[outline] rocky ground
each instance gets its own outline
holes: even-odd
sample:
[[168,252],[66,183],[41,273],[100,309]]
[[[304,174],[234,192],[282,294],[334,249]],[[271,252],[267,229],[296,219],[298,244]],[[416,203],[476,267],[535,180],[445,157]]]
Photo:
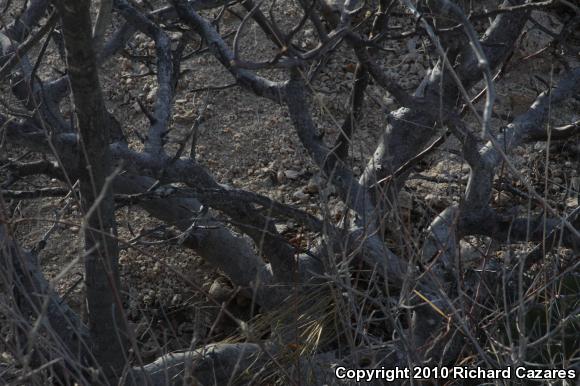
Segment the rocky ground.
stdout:
[[[169,139],[176,149],[201,111],[204,120],[199,130],[197,159],[210,170],[221,183],[261,193],[320,215],[322,205],[328,205],[332,215],[339,215],[344,208],[309,160],[290,124],[287,112],[279,106],[250,94],[237,87],[208,91],[201,88],[231,85],[233,79],[206,50],[195,54],[182,66],[183,76],[179,83]],[[244,301],[231,294],[225,278],[193,253],[177,244],[171,229],[162,226],[137,207],[123,207],[117,213],[122,251],[120,255],[121,279],[127,299],[128,314],[136,329],[146,360],[166,351],[190,346],[193,337],[198,341],[222,339],[233,332],[233,324],[218,321],[221,310],[205,298],[208,291],[221,300],[228,300],[239,315],[245,316]],[[13,203],[14,216],[23,220],[18,227],[18,237],[25,247],[33,247],[54,226],[40,255],[43,269],[49,278],[55,277],[70,261],[78,260],[55,286],[77,310],[82,310],[82,244],[79,237],[80,215],[78,206],[71,198]],[[129,55],[152,55],[153,43],[142,34],[136,34],[122,58],[117,57],[105,65],[101,73],[103,86],[110,110],[121,123],[132,146],[140,147],[139,135],[148,123],[137,102],[151,106],[155,93],[155,76],[148,75],[150,63],[130,60]],[[451,139],[425,160],[406,185],[401,202],[411,229],[425,226],[440,210],[459,198],[464,190],[468,169],[458,153],[457,144]],[[522,112],[563,68],[547,51],[537,54],[551,39],[531,25],[498,88],[496,130],[511,117]],[[580,144],[576,138],[547,145],[542,143],[517,150],[512,157],[521,174],[549,197],[554,206],[565,212],[578,206]],[[315,96],[312,101],[318,126],[332,144],[343,121],[356,62],[352,52],[341,49],[331,54],[327,65],[312,85]],[[396,108],[395,102],[372,84],[368,89],[366,106],[351,151],[355,172],[360,174],[385,125],[385,111]],[[397,76],[403,87],[412,91],[420,82],[432,60],[426,43],[418,39],[408,43],[404,41],[389,42],[382,59],[386,72]],[[515,189],[497,189],[496,206],[513,206],[516,202],[524,212],[530,205],[523,184],[506,172],[503,179]],[[241,50],[265,59],[273,50],[257,27],[249,26]],[[580,119],[580,101],[574,100],[554,109],[551,122],[553,126]],[[278,225],[288,237],[307,245],[310,238],[292,222]],[[56,181],[38,179],[20,181],[13,187],[58,186]],[[223,35],[236,30],[239,21],[227,12],[221,27]],[[292,5],[278,11],[287,25],[301,16]],[[550,28],[556,28],[559,21],[535,11],[535,18]],[[304,45],[314,45],[312,30],[304,32]],[[413,24],[400,17],[392,21],[405,29]],[[17,149],[9,148],[8,155],[30,158]],[[477,259],[494,250],[473,249]],[[419,247],[421,230],[416,230],[414,244]],[[469,240],[477,247],[485,246],[484,240]],[[284,75],[270,71],[267,76],[279,78]],[[57,58],[53,54],[48,60],[57,65]],[[54,77],[55,73],[45,72],[42,77]]]

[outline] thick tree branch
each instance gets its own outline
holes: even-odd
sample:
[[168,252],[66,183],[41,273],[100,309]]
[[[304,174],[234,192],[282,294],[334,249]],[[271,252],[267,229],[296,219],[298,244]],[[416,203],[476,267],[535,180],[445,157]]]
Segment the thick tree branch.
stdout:
[[163,145],[165,135],[168,128],[173,103],[172,103],[175,85],[177,80],[174,73],[174,68],[171,49],[171,41],[167,34],[158,26],[124,0],[115,0],[115,6],[120,11],[124,18],[136,28],[150,37],[155,41],[157,60],[157,85],[156,101],[153,116],[153,120],[150,126],[145,146],[145,150],[152,153],[164,153]]
[[88,172],[80,176],[81,205],[85,217],[84,234],[86,255],[84,259],[85,263],[89,327],[93,352],[108,382],[115,382],[122,373],[126,359],[126,324],[123,316],[118,267],[118,255],[112,191],[106,181],[111,171],[107,114],[101,91],[91,33],[91,25],[88,3],[74,0],[61,0],[56,3],[62,24],[66,51],[67,67],[69,74],[79,132],[80,164]]
[[[380,142],[361,179],[361,183],[367,186],[372,186],[377,181],[392,175],[395,171],[409,159],[420,152],[428,144],[435,132],[436,123],[434,117],[412,108],[403,107],[389,114],[385,131]],[[491,69],[497,67],[511,51],[520,32],[526,22],[528,14],[525,10],[498,16],[486,32],[481,41]],[[443,77],[443,70],[440,64],[431,70],[426,77],[425,84],[417,90],[416,96],[423,96],[425,104],[439,108],[444,112],[451,112],[459,93],[459,89],[453,80],[448,76]],[[466,90],[472,88],[481,78],[481,73],[478,69],[478,61],[471,47],[466,47],[458,56],[460,61],[456,68],[457,74]],[[402,175],[397,179],[393,179],[384,189],[388,192],[398,192],[407,175]],[[441,105],[441,100],[449,106]]]
[[220,62],[235,78],[238,83],[243,87],[251,91],[257,95],[265,97],[277,103],[282,103],[285,99],[283,83],[273,82],[259,76],[247,70],[239,68],[234,64],[235,57],[233,53],[210,23],[201,17],[187,1],[183,0],[171,0],[180,18],[191,27],[206,40],[209,47],[213,54]]

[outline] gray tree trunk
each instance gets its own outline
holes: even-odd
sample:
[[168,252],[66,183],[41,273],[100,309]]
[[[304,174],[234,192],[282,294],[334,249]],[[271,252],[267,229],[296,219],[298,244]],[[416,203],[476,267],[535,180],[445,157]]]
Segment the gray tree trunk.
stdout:
[[62,22],[69,75],[80,136],[81,162],[87,173],[80,176],[80,187],[82,208],[86,219],[84,224],[86,289],[89,318],[89,329],[95,358],[100,364],[109,383],[113,383],[120,376],[126,361],[125,349],[126,329],[122,313],[118,268],[118,248],[115,236],[114,205],[112,192],[107,179],[110,173],[109,128],[107,127],[106,110],[101,92],[92,40],[89,1],[61,0],[56,3]]

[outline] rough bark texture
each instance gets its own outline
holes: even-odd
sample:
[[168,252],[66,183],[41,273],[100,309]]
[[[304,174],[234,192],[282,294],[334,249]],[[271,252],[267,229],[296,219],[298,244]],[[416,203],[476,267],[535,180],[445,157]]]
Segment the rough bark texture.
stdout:
[[[260,383],[275,374],[285,381],[301,384],[350,384],[334,378],[335,366],[393,369],[415,365],[446,366],[477,353],[479,364],[496,365],[485,345],[490,302],[500,299],[504,303],[493,310],[493,318],[525,311],[523,295],[548,290],[531,285],[523,273],[557,246],[580,250],[578,208],[564,215],[520,175],[508,157],[511,151],[530,142],[552,138],[545,125],[553,106],[579,96],[580,68],[568,66],[528,109],[501,127],[493,127],[494,75],[506,63],[533,10],[553,6],[552,2],[506,1],[499,9],[466,15],[465,9],[447,0],[401,1],[401,6],[416,23],[414,30],[400,33],[388,23],[396,2],[383,1],[368,14],[359,1],[300,1],[300,20],[290,29],[279,26],[274,12],[248,0],[232,44],[218,26],[229,5],[222,0],[171,0],[169,5],[149,12],[126,0],[103,0],[93,34],[88,1],[55,0],[56,12],[34,33],[51,4],[37,0],[30,2],[19,18],[0,31],[0,78],[10,82],[12,92],[26,114],[10,114],[0,110],[1,140],[40,155],[42,160],[0,159],[13,180],[42,174],[65,182],[65,188],[39,188],[31,191],[3,189],[13,181],[2,182],[2,195],[7,201],[66,195],[78,178],[84,220],[85,262],[88,327],[59,298],[41,274],[35,254],[22,251],[11,234],[11,219],[0,198],[0,262],[2,286],[14,294],[19,314],[37,320],[43,335],[37,342],[59,342],[39,352],[40,363],[66,353],[63,367],[75,381],[156,385]],[[200,39],[198,50],[211,54],[243,90],[282,106],[300,143],[323,179],[333,186],[346,209],[338,220],[322,210],[318,216],[260,194],[221,184],[204,163],[183,151],[195,133],[177,142],[178,150],[167,146],[182,58],[193,35]],[[252,326],[235,318],[244,341],[216,343],[164,355],[142,367],[128,361],[128,333],[120,290],[114,202],[137,205],[162,222],[179,230],[179,245],[193,249],[210,264],[221,271],[267,315],[281,315],[278,320],[266,320],[267,331],[254,331]],[[417,162],[451,136],[456,137],[462,158],[469,166],[469,176],[459,202],[439,207],[420,240],[403,240],[406,248],[390,247],[386,231],[405,232],[390,225],[388,219],[399,215],[399,193]],[[137,31],[153,40],[151,64],[157,85],[151,112],[142,103],[138,104],[149,121],[139,145],[128,141],[119,122],[107,112],[98,74],[99,67],[118,54]],[[311,102],[316,96],[311,88],[318,69],[341,44],[356,57],[349,107],[334,145],[328,143]],[[406,91],[379,63],[381,44],[390,39],[409,39],[417,35],[430,41],[436,61],[414,93]],[[381,136],[360,179],[352,167],[348,149],[370,98],[365,97],[372,84],[393,98],[398,108],[385,113]],[[519,262],[504,261],[501,281],[494,270],[464,268],[461,242],[467,236],[488,236],[508,248],[519,242],[539,243]],[[496,208],[492,199],[501,164],[524,184],[529,201],[545,212],[536,219]],[[63,32],[67,72],[49,81],[36,75],[46,44],[35,62],[27,58],[55,25]],[[249,22],[260,28],[275,49],[271,59],[256,62],[240,53],[240,40]],[[282,235],[275,225],[288,220],[294,221],[317,242],[305,249]],[[100,366],[105,376],[87,381],[87,371],[75,367],[74,356],[82,356],[82,365]],[[296,44],[307,24],[318,38],[313,48]],[[111,6],[124,23],[104,42],[104,33],[111,22]],[[76,120],[65,120],[60,107],[70,92]],[[492,17],[480,38],[471,21]],[[556,135],[564,137],[578,129],[578,122],[572,122]],[[219,6],[216,21],[198,11]],[[529,361],[526,355],[510,351],[509,361]],[[556,279],[579,267],[573,262],[555,275]],[[493,352],[510,350],[503,341],[496,345],[491,336]],[[482,113],[472,106],[483,95],[486,102]],[[366,33],[357,17],[374,20]],[[485,88],[472,102],[468,94],[476,87]],[[334,327],[338,332],[328,341],[320,337]],[[562,332],[553,328],[540,341]],[[297,303],[298,317],[288,310]],[[279,71],[271,81],[267,70]],[[304,341],[317,340],[313,349]]]
[[112,191],[111,184],[107,181],[111,173],[111,159],[109,147],[109,130],[106,112],[102,96],[93,46],[90,25],[89,2],[63,1],[56,2],[61,19],[67,56],[67,64],[79,134],[80,165],[83,171],[79,177],[82,208],[86,217],[84,225],[86,286],[89,328],[94,356],[102,367],[106,377],[112,384],[121,375],[126,361],[126,327],[123,315],[118,268],[118,255]]

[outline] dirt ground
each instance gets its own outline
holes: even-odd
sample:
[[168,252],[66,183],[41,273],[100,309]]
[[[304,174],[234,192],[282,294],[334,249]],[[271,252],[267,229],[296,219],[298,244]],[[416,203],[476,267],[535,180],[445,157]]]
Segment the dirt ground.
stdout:
[[[197,160],[212,171],[219,182],[263,194],[320,215],[320,177],[297,137],[283,108],[236,87],[207,91],[200,88],[230,85],[234,80],[207,51],[194,55],[182,65],[183,76],[179,82],[169,141],[175,150],[200,112],[204,114],[197,147]],[[122,249],[120,256],[121,282],[127,298],[127,311],[147,360],[167,351],[190,346],[192,341],[215,341],[234,333],[233,323],[217,322],[220,308],[207,301],[205,293],[228,286],[227,279],[188,249],[183,248],[171,237],[176,232],[158,223],[137,207],[124,207],[117,211],[119,237]],[[48,278],[54,278],[72,261],[76,261],[62,279],[55,283],[57,290],[79,311],[83,312],[82,259],[82,242],[79,237],[80,215],[78,204],[68,197],[11,203],[15,218],[23,219],[18,228],[19,241],[27,248],[33,248],[54,225],[46,246],[40,253],[40,262]],[[102,68],[101,79],[109,109],[121,123],[131,145],[137,148],[142,145],[136,132],[143,132],[149,123],[137,104],[138,99],[150,107],[154,101],[155,77],[148,74],[148,64],[129,60],[129,55],[152,55],[153,43],[145,36],[137,33],[123,56],[114,58]],[[469,169],[461,159],[456,142],[450,140],[420,165],[425,169],[413,173],[402,195],[413,228],[425,227],[441,209],[461,197]],[[503,117],[494,120],[494,129],[498,130],[510,117],[523,111],[546,86],[542,83],[555,81],[564,67],[548,53],[536,54],[551,41],[530,23],[530,29],[521,42],[504,78],[498,84],[498,98],[495,112]],[[554,206],[563,211],[578,207],[580,144],[577,137],[564,142],[528,146],[515,152],[512,157],[521,174],[549,197]],[[331,54],[327,66],[313,84],[315,117],[321,131],[332,144],[343,121],[356,62],[352,52],[339,50]],[[366,105],[351,151],[355,172],[361,173],[385,126],[385,112],[398,106],[374,84],[368,88]],[[405,89],[412,90],[419,84],[432,60],[427,46],[419,40],[409,44],[403,41],[391,42],[382,60],[387,73],[396,75]],[[243,51],[266,59],[273,49],[257,27],[249,26],[241,47]],[[580,119],[580,101],[573,100],[553,110],[550,123],[553,127]],[[496,206],[517,203],[525,213],[529,199],[511,191],[496,190]],[[26,189],[36,186],[59,186],[58,181],[38,178],[19,181],[13,189]],[[295,6],[289,5],[279,10],[281,20],[288,25],[300,17]],[[239,22],[233,15],[225,15],[222,34],[235,30]],[[288,238],[303,232],[294,223],[280,224]],[[343,207],[330,190],[329,205],[332,213],[340,213]],[[536,11],[533,16],[553,29],[558,21]],[[522,183],[506,172],[503,177],[516,188],[525,191]],[[51,46],[48,62],[62,68],[57,62],[56,48]],[[24,160],[33,158],[18,149],[8,148],[8,156],[24,155]],[[404,28],[410,25],[407,20],[399,18],[392,22]],[[55,72],[43,72],[41,78],[55,77]],[[270,71],[264,75],[280,78],[284,75]],[[315,44],[308,40],[308,29],[305,34],[305,44]],[[478,246],[486,240],[470,240]],[[421,230],[416,230],[418,248]],[[132,241],[137,248],[127,247]],[[61,221],[54,226],[55,217]]]

